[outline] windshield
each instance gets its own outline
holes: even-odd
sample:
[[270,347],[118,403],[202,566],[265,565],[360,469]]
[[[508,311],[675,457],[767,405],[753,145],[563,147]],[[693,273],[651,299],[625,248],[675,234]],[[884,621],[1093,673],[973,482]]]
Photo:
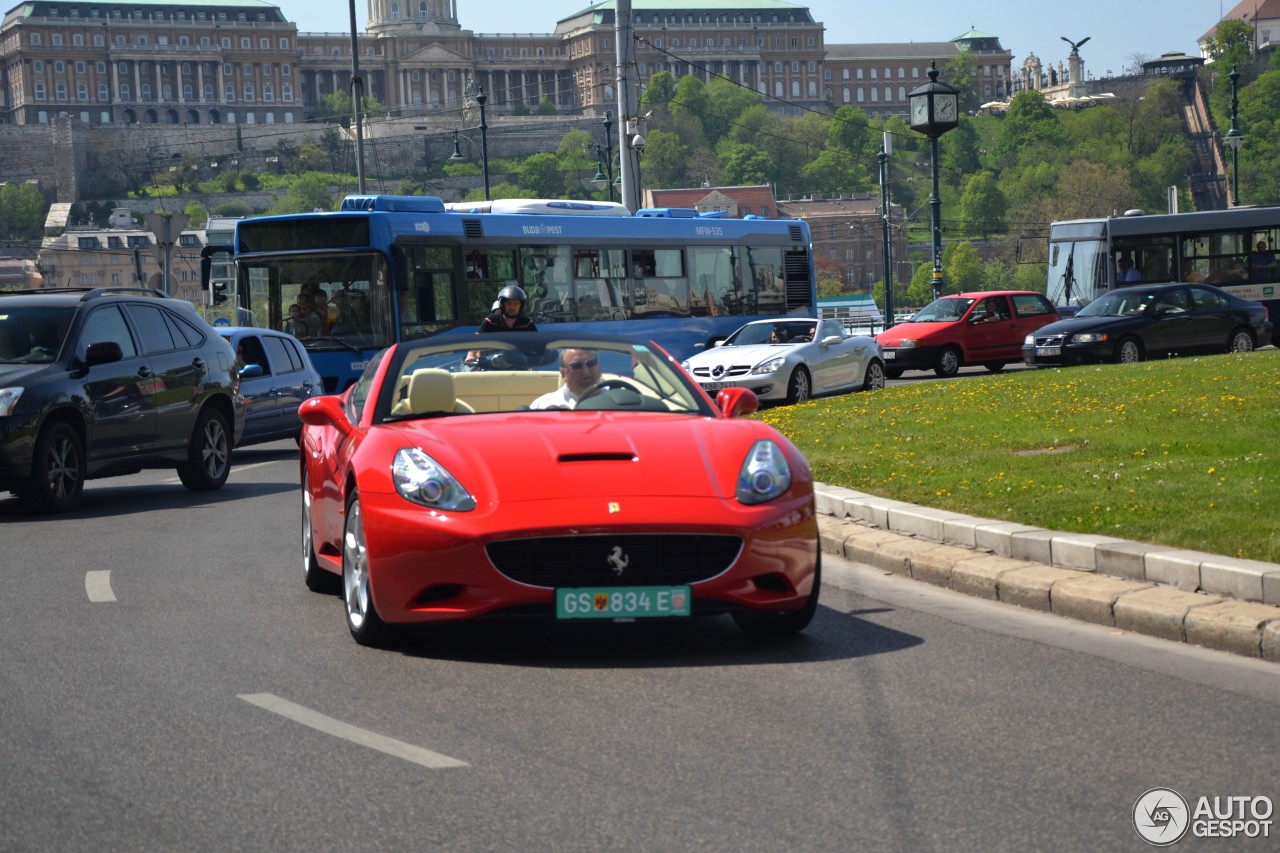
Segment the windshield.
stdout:
[[0,363],[52,363],[60,351],[75,313],[75,307],[43,306],[11,306],[0,308]]
[[950,322],[960,319],[974,302],[973,298],[963,297],[943,297],[932,302],[912,317],[910,322]]
[[356,349],[365,350],[384,347],[392,342],[393,319],[384,263],[378,254],[334,255],[242,260],[240,264],[241,307],[249,309],[242,325],[264,326],[294,335],[310,350]]
[[1143,312],[1155,299],[1157,294],[1150,291],[1119,290],[1107,292],[1080,310],[1076,316],[1132,316]]
[[763,344],[787,344],[805,343],[813,340],[817,324],[815,320],[807,319],[798,321],[766,322],[749,324],[740,328],[727,338],[721,346],[743,346]]
[[1050,248],[1046,296],[1056,305],[1084,306],[1100,294],[1107,290],[1107,281],[1105,276],[1106,250],[1104,241],[1095,239],[1053,243]]
[[535,333],[484,335],[482,349],[476,349],[477,339],[428,339],[399,345],[378,404],[378,418],[392,421],[418,418],[522,411],[581,410],[633,411],[711,415],[715,412],[695,385],[663,353],[639,342]]

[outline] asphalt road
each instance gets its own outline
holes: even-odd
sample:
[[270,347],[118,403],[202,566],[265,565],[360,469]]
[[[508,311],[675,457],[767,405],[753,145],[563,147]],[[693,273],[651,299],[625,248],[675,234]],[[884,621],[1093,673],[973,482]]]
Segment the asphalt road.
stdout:
[[[421,632],[390,651],[360,648],[348,637],[338,598],[310,593],[301,582],[295,449],[283,442],[238,452],[230,483],[217,494],[193,495],[162,471],[90,483],[82,509],[61,517],[26,517],[12,499],[0,500],[0,568],[5,612],[0,631],[0,850],[841,850],[1147,850],[1131,824],[1134,804],[1150,788],[1167,786],[1189,798],[1263,795],[1280,802],[1280,682],[1273,664],[1143,638],[967,597],[826,557],[822,605],[809,632],[780,642],[746,638],[727,620],[621,625],[496,622]],[[1274,839],[1186,840],[1173,849],[1274,850]]]

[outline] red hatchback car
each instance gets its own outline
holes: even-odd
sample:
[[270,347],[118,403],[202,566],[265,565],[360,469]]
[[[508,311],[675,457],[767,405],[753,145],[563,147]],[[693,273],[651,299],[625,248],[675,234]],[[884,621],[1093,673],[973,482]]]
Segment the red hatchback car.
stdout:
[[1060,318],[1056,309],[1043,294],[1029,291],[988,291],[947,295],[935,300],[904,323],[893,326],[875,337],[883,351],[886,377],[899,378],[905,370],[932,370],[939,376],[952,377],[964,365],[981,364],[989,370],[998,371],[1008,363],[1021,361],[1023,341],[1027,335]]

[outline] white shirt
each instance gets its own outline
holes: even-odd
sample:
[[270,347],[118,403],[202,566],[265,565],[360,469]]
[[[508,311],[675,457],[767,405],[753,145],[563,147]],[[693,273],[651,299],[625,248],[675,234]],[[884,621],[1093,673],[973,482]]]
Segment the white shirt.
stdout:
[[530,408],[536,410],[557,407],[561,408],[574,409],[579,398],[571,392],[568,384],[564,384],[554,391],[545,394],[537,398],[530,404]]

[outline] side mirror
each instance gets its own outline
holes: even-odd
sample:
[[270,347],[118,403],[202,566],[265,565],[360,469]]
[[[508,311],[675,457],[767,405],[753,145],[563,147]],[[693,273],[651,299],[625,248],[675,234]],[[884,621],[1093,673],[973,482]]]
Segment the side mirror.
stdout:
[[262,366],[258,364],[248,364],[241,368],[238,374],[239,378],[244,379],[258,378],[264,376],[265,372]]
[[346,416],[343,397],[339,395],[323,395],[307,399],[299,407],[299,416],[304,424],[319,426],[332,426],[345,434],[350,432],[352,427]]
[[748,389],[740,388],[730,388],[719,391],[716,397],[716,403],[728,418],[734,418],[743,417],[755,413],[759,407],[759,400],[755,393]]
[[117,341],[101,341],[92,343],[87,347],[85,359],[89,366],[120,361],[123,357],[122,349]]

